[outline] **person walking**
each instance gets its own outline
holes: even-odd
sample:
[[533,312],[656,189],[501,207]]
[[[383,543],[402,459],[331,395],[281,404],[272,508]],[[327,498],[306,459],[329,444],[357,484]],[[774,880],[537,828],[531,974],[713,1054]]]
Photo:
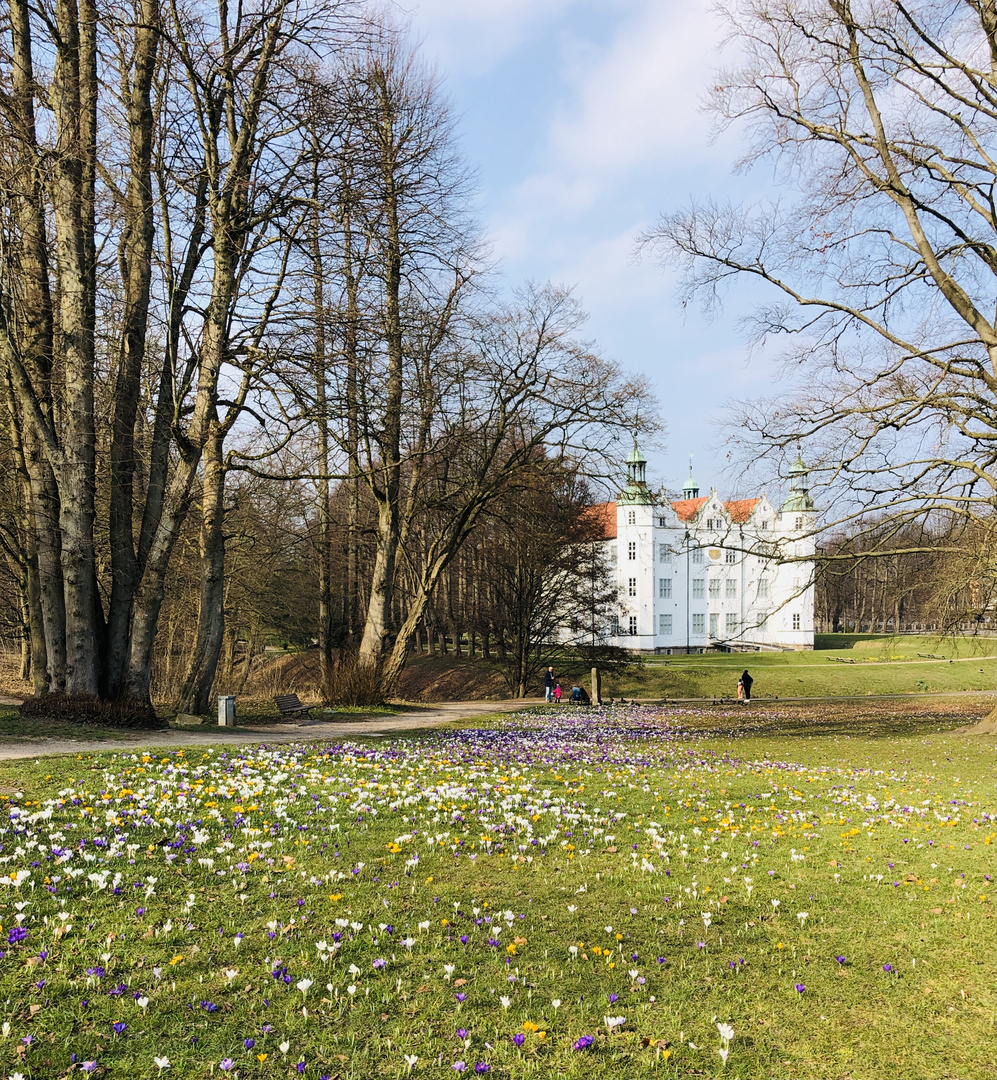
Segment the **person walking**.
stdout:
[[549,703],[554,700],[554,690],[556,683],[554,675],[553,667],[549,666],[546,671],[544,677],[544,682],[545,700]]
[[746,669],[745,669],[742,674],[739,685],[743,690],[743,699],[746,701],[750,701],[751,693],[751,688],[754,680]]
[[562,696],[562,690],[561,686],[559,682],[557,682],[554,689],[553,696],[556,703],[559,704],[561,700]]

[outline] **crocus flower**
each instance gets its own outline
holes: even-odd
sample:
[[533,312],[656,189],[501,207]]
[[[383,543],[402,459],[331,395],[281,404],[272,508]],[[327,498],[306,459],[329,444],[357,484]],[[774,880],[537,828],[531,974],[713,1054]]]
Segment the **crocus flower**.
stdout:
[[576,1051],[584,1050],[594,1043],[594,1037],[589,1035],[583,1035],[573,1044],[572,1049]]
[[797,983],[795,986],[796,991],[800,994],[804,993],[805,989],[805,984],[801,983]]

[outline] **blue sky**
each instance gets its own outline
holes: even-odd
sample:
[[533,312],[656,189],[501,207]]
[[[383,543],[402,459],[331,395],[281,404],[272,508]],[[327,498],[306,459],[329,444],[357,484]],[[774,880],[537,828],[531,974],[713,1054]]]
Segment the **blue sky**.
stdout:
[[590,315],[588,330],[603,352],[653,380],[667,428],[666,446],[648,453],[652,479],[680,488],[692,452],[696,478],[705,490],[715,482],[724,494],[733,494],[734,480],[720,477],[727,454],[713,421],[730,399],[762,396],[772,390],[776,369],[771,360],[750,355],[736,327],[737,293],[722,318],[707,323],[699,312],[680,308],[673,274],[633,258],[636,235],[661,213],[687,204],[693,196],[752,201],[764,196],[772,175],[763,167],[742,175],[732,168],[743,149],[736,132],[711,142],[711,125],[700,104],[719,64],[722,29],[706,2],[671,0],[399,0],[427,60],[435,63],[460,118],[465,152],[481,177],[481,216],[509,286],[531,278],[572,285]]

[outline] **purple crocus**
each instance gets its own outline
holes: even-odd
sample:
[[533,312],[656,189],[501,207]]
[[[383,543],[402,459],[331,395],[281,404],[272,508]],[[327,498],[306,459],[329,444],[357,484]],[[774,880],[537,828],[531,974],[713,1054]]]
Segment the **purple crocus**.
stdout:
[[490,1071],[491,1066],[484,1062],[478,1062],[475,1066],[475,1073],[480,1074],[486,1073]]
[[127,1023],[123,1022],[117,1022],[112,1025],[113,1032],[117,1035],[121,1035],[127,1028]]
[[583,1035],[573,1044],[572,1049],[576,1051],[584,1050],[593,1044],[595,1040],[593,1036],[589,1035]]
[[375,970],[380,970],[386,966],[386,960],[382,958],[374,960],[372,965]]
[[521,1033],[516,1033],[513,1037],[513,1041],[516,1046],[520,1047],[524,1044],[525,1040],[525,1034]]
[[804,983],[796,983],[795,985],[796,993],[803,994],[806,988]]
[[893,971],[892,965],[887,963],[883,965],[883,972],[889,973]]
[[456,1001],[459,1003],[465,1002],[467,995],[459,991],[456,995]]
[[28,937],[28,930],[20,926],[14,926],[9,932],[7,938],[8,944],[13,945],[20,943]]
[[234,1063],[233,1059],[226,1057],[221,1060],[220,1065],[220,1069],[225,1072],[227,1072],[234,1068]]
[[842,955],[838,955],[834,957],[838,964],[844,965],[846,961],[846,957]]

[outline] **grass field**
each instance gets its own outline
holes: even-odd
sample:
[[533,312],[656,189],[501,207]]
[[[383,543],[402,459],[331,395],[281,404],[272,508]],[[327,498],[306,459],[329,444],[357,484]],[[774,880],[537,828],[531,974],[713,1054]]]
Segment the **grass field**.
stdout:
[[735,696],[738,676],[746,667],[754,679],[753,696],[792,697],[849,696],[993,690],[997,684],[997,641],[991,638],[961,638],[942,642],[930,637],[888,637],[868,635],[819,635],[815,651],[795,652],[646,657],[641,670],[604,679],[604,696],[679,698]]
[[321,1077],[633,1077],[988,1078],[994,1074],[993,741],[951,733],[972,717],[938,703],[711,709],[543,710],[405,739],[365,739],[341,744],[87,755],[0,764],[0,796],[8,805],[1,833],[0,1077]]

